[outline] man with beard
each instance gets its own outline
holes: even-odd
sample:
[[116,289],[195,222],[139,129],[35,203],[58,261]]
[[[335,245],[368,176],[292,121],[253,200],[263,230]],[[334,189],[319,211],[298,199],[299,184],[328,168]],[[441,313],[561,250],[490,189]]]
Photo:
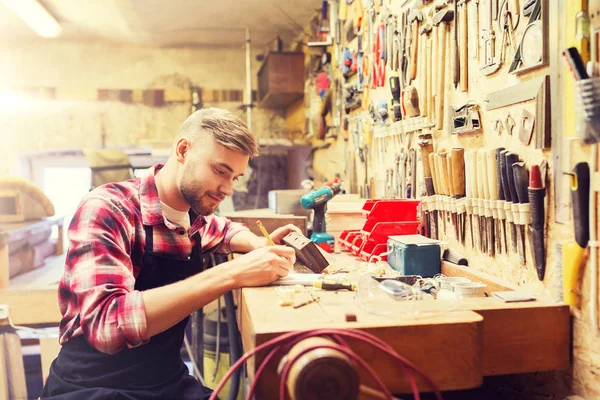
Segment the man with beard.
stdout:
[[[60,334],[61,351],[52,364],[41,398],[74,400],[121,399],[205,399],[211,392],[190,376],[180,354],[186,323],[191,313],[236,287],[265,285],[287,275],[295,260],[294,250],[281,245],[269,246],[266,238],[256,236],[243,226],[213,214],[222,200],[232,194],[232,184],[245,172],[250,157],[257,155],[257,142],[243,122],[226,110],[207,108],[194,113],[182,125],[173,143],[172,152],[166,164],[153,166],[144,177],[123,182],[104,185],[90,192],[81,202],[68,229],[69,248],[58,294],[61,313]],[[247,254],[202,272],[201,254],[207,252],[238,252]],[[295,227],[290,225],[274,230],[272,238],[277,245]]]

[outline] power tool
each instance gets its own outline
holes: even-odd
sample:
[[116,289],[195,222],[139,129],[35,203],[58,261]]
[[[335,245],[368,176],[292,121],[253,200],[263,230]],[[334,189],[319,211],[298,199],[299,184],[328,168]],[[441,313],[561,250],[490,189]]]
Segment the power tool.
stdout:
[[313,227],[313,231],[311,235],[311,240],[326,251],[332,253],[334,246],[334,236],[325,232],[325,223],[324,219],[326,208],[326,203],[337,194],[341,191],[339,183],[330,183],[330,184],[309,192],[302,196],[300,203],[304,209],[314,209]]

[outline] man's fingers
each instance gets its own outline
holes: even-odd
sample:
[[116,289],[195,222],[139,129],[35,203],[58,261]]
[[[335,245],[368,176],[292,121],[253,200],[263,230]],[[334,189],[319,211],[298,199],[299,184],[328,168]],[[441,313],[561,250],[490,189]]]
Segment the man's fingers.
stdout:
[[279,245],[275,245],[277,246],[272,246],[270,249],[278,255],[285,258],[289,258],[293,256],[295,256],[295,250],[292,248],[287,246]]

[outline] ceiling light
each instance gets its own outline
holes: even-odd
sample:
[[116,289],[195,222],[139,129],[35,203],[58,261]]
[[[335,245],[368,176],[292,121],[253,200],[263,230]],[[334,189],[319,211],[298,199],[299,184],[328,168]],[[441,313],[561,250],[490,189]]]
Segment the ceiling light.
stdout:
[[36,0],[0,0],[3,3],[16,14],[32,29],[41,37],[51,38],[59,36],[61,32],[61,27],[54,17]]

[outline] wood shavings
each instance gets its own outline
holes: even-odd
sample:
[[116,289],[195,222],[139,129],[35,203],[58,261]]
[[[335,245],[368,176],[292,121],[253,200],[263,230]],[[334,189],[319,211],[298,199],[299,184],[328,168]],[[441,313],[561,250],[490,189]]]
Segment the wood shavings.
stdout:
[[293,288],[295,293],[302,293],[306,292],[306,289],[303,285],[297,284],[293,286]]
[[276,295],[280,306],[291,306],[294,304],[295,296],[296,292],[295,287],[280,287],[275,288]]
[[385,266],[382,263],[379,262],[375,263],[369,263],[367,269],[368,273],[377,277],[381,277],[385,274],[386,270]]

